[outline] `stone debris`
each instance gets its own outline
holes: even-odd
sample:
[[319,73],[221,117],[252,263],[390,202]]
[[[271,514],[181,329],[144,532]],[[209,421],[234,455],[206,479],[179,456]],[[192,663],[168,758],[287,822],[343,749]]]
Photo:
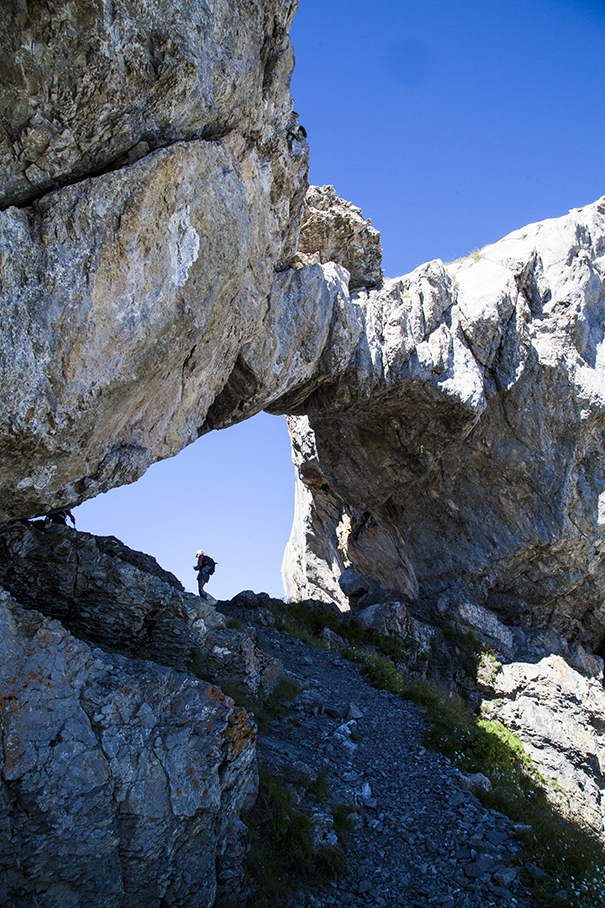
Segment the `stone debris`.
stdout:
[[[278,656],[303,688],[282,719],[271,720],[268,732],[258,731],[259,766],[282,777],[294,760],[323,773],[331,789],[332,800],[355,809],[356,828],[348,834],[345,874],[322,890],[284,893],[283,908],[328,908],[332,906],[370,906],[374,908],[417,908],[432,905],[471,908],[515,906],[533,908],[533,903],[520,882],[518,870],[508,862],[522,853],[516,827],[503,814],[483,808],[459,773],[446,758],[422,747],[423,721],[420,709],[396,696],[370,687],[360,676],[359,668],[338,653],[312,649],[274,629],[257,627],[257,644]],[[328,709],[318,710],[316,704],[333,702],[345,688],[351,697],[356,719],[344,721]],[[287,747],[276,746],[282,740]]]

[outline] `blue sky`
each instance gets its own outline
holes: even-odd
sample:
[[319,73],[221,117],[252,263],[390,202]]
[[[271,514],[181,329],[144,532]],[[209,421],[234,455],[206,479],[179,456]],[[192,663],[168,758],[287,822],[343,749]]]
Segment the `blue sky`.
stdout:
[[[525,224],[564,214],[605,195],[605,0],[400,0],[396,2],[349,0],[301,0],[291,34],[297,62],[291,90],[311,147],[311,183],[332,183],[341,196],[354,202],[382,233],[385,274],[395,277],[432,258],[455,259]],[[137,484],[110,491],[75,511],[79,530],[116,535],[128,544],[154,555],[163,566],[175,572],[188,589],[195,590],[194,553],[201,546],[220,563],[207,591],[226,598],[247,587],[281,596],[280,563],[292,520],[294,482],[285,419],[262,414],[243,424],[207,435],[177,457],[153,466]]]

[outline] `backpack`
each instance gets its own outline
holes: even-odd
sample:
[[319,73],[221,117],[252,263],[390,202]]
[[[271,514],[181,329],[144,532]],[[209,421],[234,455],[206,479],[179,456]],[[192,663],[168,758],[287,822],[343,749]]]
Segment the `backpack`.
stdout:
[[202,559],[202,563],[201,570],[210,576],[215,572],[216,563],[210,556],[204,555]]

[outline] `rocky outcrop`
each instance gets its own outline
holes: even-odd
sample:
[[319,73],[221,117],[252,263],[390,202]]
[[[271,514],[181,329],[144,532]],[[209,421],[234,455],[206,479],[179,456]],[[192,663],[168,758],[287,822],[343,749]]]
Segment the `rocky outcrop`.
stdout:
[[23,521],[0,530],[0,640],[1,664],[0,826],[8,835],[6,849],[0,848],[0,892],[7,907],[37,905],[44,892],[44,906],[153,905],[211,906],[217,891],[236,898],[242,881],[246,832],[238,816],[256,797],[255,725],[211,682],[263,702],[283,674],[282,664],[259,649],[248,632],[227,628],[225,618],[207,601],[184,591],[179,581],[151,557],[132,550],[113,537],[96,537],[52,522]]
[[0,529],[0,585],[23,607],[57,619],[78,638],[130,657],[144,658],[183,671],[191,671],[206,681],[244,689],[261,699],[270,693],[281,675],[281,666],[260,652],[248,633],[226,628],[226,618],[208,601],[185,591],[175,576],[164,570],[152,557],[130,549],[114,537],[99,537],[51,522],[23,522]]
[[0,583],[24,608],[32,608],[59,621],[78,637],[99,645],[181,669],[189,666],[192,651],[211,631],[225,626],[225,619],[201,598],[185,591],[174,576],[162,570],[154,559],[134,552],[112,537],[98,537],[56,524],[38,521],[33,523],[15,524],[0,532]]
[[[151,462],[173,454],[204,432],[230,420],[222,404],[208,411],[221,393],[244,400],[233,421],[256,412],[267,398],[311,374],[303,353],[301,375],[282,364],[281,384],[253,400],[253,389],[262,381],[241,351],[256,337],[267,337],[266,317],[282,305],[282,321],[288,320],[290,282],[279,273],[295,252],[307,182],[307,146],[287,90],[294,59],[287,32],[297,4],[276,0],[251,5],[237,0],[154,2],[136,6],[119,0],[108,7],[99,0],[84,6],[75,2],[49,4],[41,15],[14,4],[3,20],[0,36],[6,90],[0,108],[0,193],[5,209],[0,215],[3,321],[0,348],[4,406],[0,415],[0,520],[39,515],[139,477]],[[327,319],[324,284],[311,288],[299,277],[305,288],[305,314],[316,327]]]
[[289,420],[298,470],[297,513],[284,571],[287,594],[293,598],[338,598],[337,578],[348,565],[445,613],[452,613],[461,601],[486,606],[504,622],[552,630],[594,652],[600,648],[604,635],[603,588],[604,582],[602,493],[605,483],[602,427],[605,396],[602,364],[605,248],[605,199],[565,217],[524,228],[456,263],[432,262],[373,291],[353,294],[352,301],[362,312],[364,331],[345,373],[292,405],[286,394],[282,409],[306,414]]
[[5,908],[77,906],[83,908],[165,905],[211,908],[218,890],[238,891],[246,833],[238,813],[253,802],[256,792],[255,733],[245,713],[206,682],[144,660],[109,654],[75,638],[57,621],[20,607],[4,590],[0,595],[0,665],[2,720],[0,891]]
[[295,260],[302,264],[334,262],[343,266],[350,274],[349,289],[372,288],[381,283],[383,277],[382,266],[382,252],[379,232],[371,226],[371,221],[364,219],[360,209],[339,198],[333,186],[311,186],[307,192],[298,253]]
[[605,786],[605,698],[603,692],[602,677],[585,677],[575,670],[559,655],[550,655],[535,663],[519,662],[504,665],[495,675],[488,686],[483,704],[484,711],[488,716],[499,720],[522,741],[525,750],[543,776],[556,784],[551,789],[551,795],[563,815],[574,816],[603,838],[604,831],[602,795]]

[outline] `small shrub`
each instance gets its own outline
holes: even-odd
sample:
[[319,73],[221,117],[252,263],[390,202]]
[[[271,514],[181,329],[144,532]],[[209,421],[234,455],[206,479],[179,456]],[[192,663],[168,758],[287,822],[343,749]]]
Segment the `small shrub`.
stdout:
[[347,834],[353,830],[356,826],[356,808],[346,804],[338,804],[332,808],[334,829],[340,841],[344,844]]
[[361,664],[363,674],[372,686],[397,694],[402,693],[404,685],[402,676],[388,659],[371,652],[355,647],[349,647],[345,654],[349,658]]
[[250,693],[245,687],[233,684],[226,683],[221,685],[221,688],[224,694],[234,700],[236,706],[243,708],[250,711],[253,709],[252,699]]
[[288,677],[282,677],[278,682],[266,701],[266,711],[271,715],[278,718],[283,718],[284,713],[283,706],[285,703],[290,702],[296,698],[300,691],[299,685],[292,679]]
[[271,908],[284,902],[284,893],[287,888],[300,890],[303,885],[321,885],[344,871],[344,860],[341,850],[332,847],[313,848],[312,822],[309,816],[295,806],[293,795],[278,777],[263,772],[260,776],[259,795],[256,804],[244,818],[248,828],[251,845],[247,861],[247,873],[255,881],[256,893],[248,908]]
[[318,803],[323,803],[327,801],[330,796],[331,791],[325,772],[320,771],[310,787]]

